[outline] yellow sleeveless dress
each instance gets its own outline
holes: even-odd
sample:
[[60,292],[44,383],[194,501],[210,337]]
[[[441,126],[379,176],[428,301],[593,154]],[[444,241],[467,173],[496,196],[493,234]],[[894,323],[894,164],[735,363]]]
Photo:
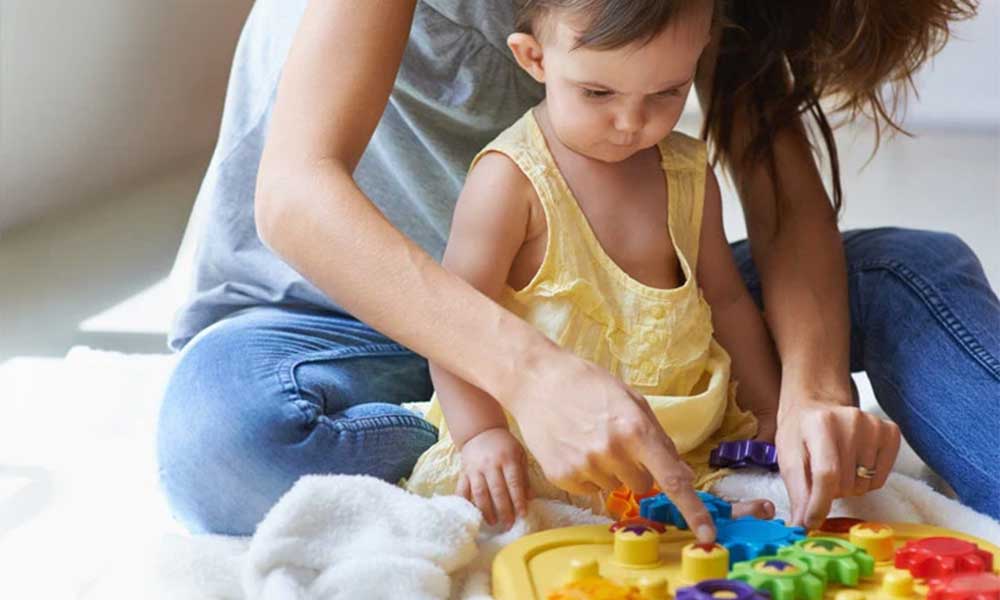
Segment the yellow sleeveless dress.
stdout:
[[[707,464],[711,449],[722,441],[754,437],[757,427],[756,418],[736,406],[736,384],[730,380],[730,356],[713,338],[711,312],[698,287],[696,277],[707,161],[704,143],[675,131],[658,145],[668,194],[668,229],[686,281],[678,288],[666,289],[648,287],[628,275],[605,253],[554,160],[532,109],[479,153],[472,164],[488,152],[501,152],[515,162],[534,185],[548,224],[547,248],[540,268],[528,285],[517,292],[508,286],[499,300],[501,305],[532,324],[560,346],[603,367],[647,398],[659,421],[687,463],[694,469],[697,489],[706,489],[726,472],[711,469]],[[460,452],[452,442],[435,396],[426,417],[440,429],[439,441],[421,456],[404,487],[420,495],[454,494],[460,472]],[[558,499],[583,507],[601,509],[601,498],[572,496],[549,483],[529,451],[527,479],[536,497]],[[523,442],[516,422],[508,415],[510,430]]]

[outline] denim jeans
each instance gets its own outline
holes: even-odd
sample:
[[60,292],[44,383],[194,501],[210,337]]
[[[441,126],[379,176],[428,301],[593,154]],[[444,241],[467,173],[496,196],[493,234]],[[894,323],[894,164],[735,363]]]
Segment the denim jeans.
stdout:
[[[1000,518],[1000,304],[972,250],[953,234],[893,228],[848,231],[842,234],[847,264],[851,331],[850,348],[851,371],[865,371],[880,406],[899,426],[903,435],[919,456],[954,488],[962,502],[995,518]],[[735,260],[756,302],[762,307],[760,282],[745,240],[733,245]]]
[[346,314],[263,306],[242,311],[203,330],[185,348],[167,386],[160,413],[157,441],[161,484],[174,514],[191,532],[251,535],[259,521],[300,476],[313,473],[368,474],[393,482],[409,475],[418,457],[437,440],[437,429],[417,414],[397,405],[430,399],[432,388],[426,360]]
[[[161,483],[175,516],[192,532],[250,535],[268,510],[301,475],[318,473],[369,474],[393,482],[408,475],[419,455],[436,441],[436,428],[398,404],[429,399],[432,391],[426,360],[346,314],[267,306],[240,312],[204,330],[187,345],[166,390],[157,430]],[[847,232],[843,235],[849,270],[852,371],[866,370],[881,407],[897,422],[915,451],[954,487],[964,503],[1000,519],[1000,445],[1000,305],[972,251],[955,236],[925,231],[878,229]],[[761,303],[760,284],[745,241],[733,244],[734,257],[754,298]]]

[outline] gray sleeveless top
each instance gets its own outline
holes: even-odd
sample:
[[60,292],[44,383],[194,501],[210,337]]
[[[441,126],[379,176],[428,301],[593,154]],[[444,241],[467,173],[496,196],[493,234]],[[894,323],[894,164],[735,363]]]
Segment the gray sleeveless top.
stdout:
[[[386,110],[355,173],[356,182],[393,224],[439,261],[443,252],[454,206],[470,161],[478,151],[543,97],[543,88],[517,67],[504,41],[513,28],[513,0],[419,0],[408,43]],[[195,277],[191,295],[176,316],[169,337],[170,348],[181,349],[198,331],[236,311],[263,304],[318,309],[343,310],[262,244],[255,230],[253,200],[259,161],[266,137],[281,70],[307,0],[257,0],[243,30],[234,59],[218,143],[198,195],[193,216],[197,234]]]

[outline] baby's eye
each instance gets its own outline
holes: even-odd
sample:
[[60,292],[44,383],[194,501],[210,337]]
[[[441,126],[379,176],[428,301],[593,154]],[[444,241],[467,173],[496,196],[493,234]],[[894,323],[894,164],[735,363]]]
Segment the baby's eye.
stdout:
[[674,97],[680,96],[681,92],[679,88],[672,88],[672,89],[661,91],[654,94],[655,97],[663,98]]
[[611,96],[612,92],[605,90],[595,90],[586,88],[582,88],[583,95],[588,98],[605,98]]

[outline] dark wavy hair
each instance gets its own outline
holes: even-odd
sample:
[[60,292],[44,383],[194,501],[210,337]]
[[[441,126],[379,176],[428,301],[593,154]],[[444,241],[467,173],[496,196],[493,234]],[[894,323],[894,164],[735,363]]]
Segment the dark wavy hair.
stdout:
[[[611,50],[634,42],[647,43],[677,15],[700,1],[715,3],[715,27],[721,27],[717,61],[706,106],[702,137],[712,144],[712,164],[722,164],[738,182],[757,165],[767,165],[774,185],[778,185],[773,147],[776,136],[785,129],[800,127],[804,116],[812,119],[813,147],[819,156],[821,140],[830,165],[833,207],[839,212],[843,205],[840,165],[832,126],[820,100],[827,100],[830,111],[851,120],[864,116],[875,122],[875,151],[884,133],[908,133],[899,125],[916,71],[948,41],[953,21],[974,17],[980,0],[516,0],[516,31],[531,33],[551,10],[568,9],[588,17],[589,25],[577,41],[577,46]],[[736,119],[745,119],[747,138],[735,139]]]
[[[713,163],[722,163],[737,180],[762,162],[769,167],[772,181],[777,185],[773,143],[777,134],[788,127],[798,127],[803,115],[811,117],[830,162],[834,208],[839,212],[843,201],[839,161],[832,128],[820,100],[828,99],[830,112],[845,115],[848,122],[862,115],[874,120],[876,151],[883,133],[905,133],[899,122],[909,93],[914,91],[913,74],[948,41],[952,21],[974,17],[979,0],[724,0],[721,39],[701,136],[713,143]],[[734,139],[734,126],[738,118],[746,119],[748,139]]]

